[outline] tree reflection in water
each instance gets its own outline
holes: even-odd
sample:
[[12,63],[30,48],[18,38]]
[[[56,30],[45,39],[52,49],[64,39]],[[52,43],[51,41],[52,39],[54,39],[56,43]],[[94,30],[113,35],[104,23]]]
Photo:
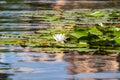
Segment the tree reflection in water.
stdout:
[[80,8],[108,8],[115,7],[119,7],[119,0],[106,0],[108,1],[100,0],[69,0],[71,1],[67,0],[56,0],[56,3],[53,8],[58,10],[65,9],[71,9],[75,8],[73,9]]
[[[23,28],[23,21],[25,20],[19,20],[17,15],[15,15],[13,14],[18,14],[16,11],[18,11],[20,13],[19,11],[23,10],[27,11],[28,10],[35,10],[52,9],[52,8],[55,9],[59,10],[61,9],[65,9],[82,8],[86,8],[84,7],[91,8],[98,8],[113,7],[118,6],[119,8],[119,3],[115,1],[120,1],[118,0],[111,0],[115,2],[113,4],[112,2],[108,4],[106,3],[101,3],[101,5],[98,5],[96,1],[96,3],[93,3],[88,0],[82,0],[82,3],[81,3],[76,0],[52,0],[54,1],[50,3],[44,3],[36,2],[38,1],[43,1],[45,2],[50,1],[48,0],[35,0],[36,1],[32,0],[30,1],[32,2],[27,4],[23,2],[28,0],[4,0],[7,2],[3,4],[1,4],[1,10],[4,10],[6,15],[2,16],[4,15],[0,16],[7,21],[4,23],[0,23],[2,25],[4,25],[6,23],[10,25],[10,26],[7,27],[15,26],[12,24],[10,24],[10,22],[7,20],[10,19],[14,21],[12,23],[16,23],[17,25],[19,21]],[[82,55],[77,52],[78,51],[73,51],[69,53],[68,52],[66,59],[66,61],[71,65],[67,67],[67,69],[69,74],[73,75],[73,78],[67,79],[68,80],[108,80],[106,79],[77,79],[74,75],[82,73],[86,73],[103,72],[114,72],[120,71],[120,54],[113,54],[101,56],[102,55]],[[29,54],[25,54],[23,55],[19,55],[22,57],[27,58],[26,61],[49,61],[53,60],[56,61],[60,61],[64,60],[61,58],[65,55],[64,54],[54,55],[47,55],[47,59],[46,60],[46,56],[40,57],[42,56],[36,56]],[[12,74],[9,74],[5,73],[6,69],[7,70],[11,68],[5,68],[5,66],[10,66],[10,64],[4,62],[4,55],[3,52],[1,56],[0,54],[0,61],[1,59],[0,65],[5,65],[4,66],[4,69],[0,66],[0,80],[13,80],[8,77]],[[41,25],[37,23],[40,22],[34,19],[35,18],[30,18],[30,19],[24,23],[24,25],[26,25],[25,23],[26,23],[30,25],[26,27],[32,28],[38,26],[38,27]],[[15,11],[16,12],[9,14],[11,12],[7,12],[7,10],[11,11]],[[108,79],[111,80],[120,80],[120,79]],[[26,51],[29,51],[27,47]],[[18,3],[22,3],[22,4],[18,4]],[[88,3],[84,2],[87,1]],[[18,20],[18,22],[15,21]],[[31,26],[34,25],[36,26]],[[18,25],[17,27],[19,27]],[[117,56],[117,60],[116,58]],[[9,4],[10,3],[12,4]],[[37,24],[39,25],[36,25]],[[28,1],[29,2],[29,0]]]
[[11,74],[1,73],[0,74],[0,80],[12,80],[12,79],[8,77],[11,76]]
[[[117,58],[117,62],[120,63],[120,54],[118,54]],[[120,71],[120,64],[117,66],[119,66],[118,71]]]
[[6,73],[8,69],[9,71],[11,68],[10,69],[10,64],[9,63],[5,63],[4,58],[5,60],[5,54],[1,53],[0,54],[0,80],[13,80],[8,77],[13,74]]
[[[97,73],[101,72],[105,73],[118,72],[120,71],[120,54],[114,53],[115,54],[101,55],[97,55],[89,54],[89,53],[87,54],[83,53],[85,54],[80,54],[80,53],[76,51],[72,51],[68,53],[67,52],[65,60],[70,64],[67,68],[68,72],[68,74],[69,74],[73,75],[73,78],[71,79],[67,79],[70,80],[108,80],[106,79],[76,79],[74,76],[74,75],[84,73],[86,74],[87,73]],[[120,80],[118,79],[108,79],[111,80]],[[92,53],[91,51],[90,53]]]
[[69,80],[120,80],[120,79],[95,79],[91,78],[87,78],[85,79],[66,79]]

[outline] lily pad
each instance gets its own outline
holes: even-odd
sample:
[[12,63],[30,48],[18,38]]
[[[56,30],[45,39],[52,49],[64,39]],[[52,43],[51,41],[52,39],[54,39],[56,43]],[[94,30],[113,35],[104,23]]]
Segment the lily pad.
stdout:
[[88,35],[86,31],[75,31],[70,34],[71,35],[74,37],[79,38],[85,36],[87,36]]
[[95,27],[91,27],[89,31],[91,33],[97,35],[102,35],[102,32]]

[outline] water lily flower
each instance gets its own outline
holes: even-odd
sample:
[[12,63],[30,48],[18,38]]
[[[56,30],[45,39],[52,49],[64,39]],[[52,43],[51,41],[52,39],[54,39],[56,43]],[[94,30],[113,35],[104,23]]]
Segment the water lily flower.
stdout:
[[103,23],[99,23],[99,24],[102,28],[104,26]]
[[65,34],[55,34],[53,37],[57,42],[64,43],[65,39]]

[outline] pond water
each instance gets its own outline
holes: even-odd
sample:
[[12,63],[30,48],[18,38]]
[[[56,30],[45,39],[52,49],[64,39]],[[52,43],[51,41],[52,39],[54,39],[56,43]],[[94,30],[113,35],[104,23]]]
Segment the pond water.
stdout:
[[48,53],[30,52],[0,52],[0,80],[120,80],[120,71],[119,73],[120,67],[120,55],[116,54],[104,55],[86,55],[74,54],[72,55],[68,53],[67,55],[66,55],[62,53]]
[[[77,55],[72,54],[72,55],[61,53],[47,53],[33,52],[26,50],[18,45],[19,46],[5,45],[0,45],[0,80],[120,80],[120,55],[118,54],[113,54],[101,56],[101,55],[83,55],[75,54]],[[116,7],[119,8],[119,5],[120,1],[117,0],[112,2],[113,1],[106,1],[108,2],[96,0],[98,1],[87,1],[86,3],[86,0],[78,1],[70,0],[72,1],[64,0],[0,0],[0,35],[3,34],[17,34],[26,33],[33,34],[36,29],[41,28],[47,28],[48,26],[49,25],[37,23],[39,22],[33,18],[28,18],[19,16],[24,13],[34,12],[38,10],[48,10],[55,9],[59,10],[61,9],[82,8],[112,8]]]

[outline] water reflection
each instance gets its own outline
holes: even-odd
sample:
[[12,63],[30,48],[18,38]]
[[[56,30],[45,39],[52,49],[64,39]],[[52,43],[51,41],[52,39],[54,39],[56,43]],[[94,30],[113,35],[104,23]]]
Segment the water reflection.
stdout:
[[0,73],[0,80],[12,80],[12,79],[8,77],[11,75],[13,74]]
[[22,53],[18,53],[19,57],[23,58],[22,59],[18,61],[23,62],[54,62],[52,61],[57,62],[63,62],[63,60],[64,54],[62,53],[52,54],[54,53],[45,54],[47,53],[42,53],[38,54],[40,53],[36,53],[32,52],[34,53],[24,52],[25,53],[20,54]]
[[74,79],[67,79],[70,80],[120,80],[120,79],[107,79],[109,78],[101,79],[96,79],[90,78],[82,79],[78,79],[72,78]]
[[118,9],[120,1],[116,0],[112,1],[112,0],[107,1],[103,1],[93,0],[94,1],[88,0],[83,0],[79,1],[73,0],[48,0],[50,1],[46,0],[4,0],[0,1],[0,19],[1,17],[0,22],[0,28],[2,28],[2,30],[8,30],[15,29],[15,31],[17,27],[17,30],[25,30],[26,28],[30,30],[33,29],[31,30],[38,28],[36,29],[40,28],[47,27],[49,26],[45,24],[41,24],[40,25],[39,20],[35,19],[31,17],[32,18],[21,17],[20,15],[24,14],[22,13],[27,13],[36,11],[41,10],[49,10],[47,9],[51,10],[55,9],[59,10],[66,9],[64,10],[68,9],[85,8],[106,8],[106,7],[108,8],[113,7],[111,8],[117,7]]
[[[79,52],[71,52],[67,54],[61,53],[52,53],[46,54],[48,53],[31,52],[30,53],[31,49],[30,47],[23,48],[18,45],[13,46],[13,45],[8,46],[0,45],[0,80],[120,80],[120,76],[119,78],[120,72],[120,55],[116,54],[112,54],[103,56],[99,55],[81,55],[77,53]],[[1,0],[0,3],[0,30],[1,30],[0,34],[18,34],[25,33],[30,34],[34,33],[33,29],[37,28],[46,27],[46,25],[41,24],[35,19],[31,17],[32,18],[21,17],[20,15],[24,13],[35,12],[33,11],[42,10],[55,9],[60,10],[64,9],[83,8],[96,8],[115,7],[119,8],[119,0],[109,1],[103,1],[95,0],[97,1],[85,0],[78,1],[72,0],[23,0]],[[9,38],[9,36],[4,37],[1,35],[0,37],[5,38]],[[25,30],[26,28],[30,30],[23,31],[19,31],[21,30]],[[102,74],[102,77],[98,76]],[[4,50],[6,52],[1,52]]]
[[[108,75],[107,74],[106,76],[110,76],[108,77],[110,78],[109,80],[118,80],[120,79],[112,79],[110,77],[112,75],[115,73],[119,73],[120,71],[120,63],[119,58],[120,60],[120,55],[118,54],[101,55],[93,55],[87,54],[89,55],[83,54],[81,54],[76,51],[71,51],[73,52],[68,52],[70,53],[66,54],[66,59],[64,59],[68,62],[69,66],[67,67],[68,73],[69,74],[73,75],[73,78],[71,79],[71,78],[67,80],[70,80],[106,80],[108,79],[103,79],[106,78],[105,77],[105,74],[112,73]],[[82,77],[79,79],[74,76],[78,75]],[[87,74],[86,77],[87,79],[85,79],[85,76],[80,74]],[[95,73],[94,75],[88,73]],[[82,79],[81,78],[84,76],[84,78]],[[100,75],[101,74],[102,75],[100,77],[99,75]],[[88,79],[87,77],[88,75],[89,77]],[[90,77],[92,78],[93,79],[90,79]],[[94,79],[92,77],[96,78]],[[97,77],[99,79],[96,79]],[[96,73],[100,73],[98,74]],[[100,78],[104,78],[102,79]],[[102,74],[101,73],[102,73],[104,74]]]
[[13,3],[22,2],[26,0],[18,0],[20,1],[16,0],[11,0],[13,1],[9,0],[4,0],[8,3]]
[[5,62],[5,54],[4,53],[0,53],[0,80],[13,80],[8,77],[12,75],[14,74],[9,73],[9,71],[11,68],[11,64]]
[[106,0],[108,1],[100,0],[76,0],[78,1],[74,0],[69,0],[71,1],[67,0],[56,0],[56,3],[53,8],[58,10],[65,9],[70,9],[83,8],[110,8],[117,7],[115,8],[119,7],[119,2],[120,4],[119,0]]
[[[117,62],[120,63],[120,54],[118,54],[117,58]],[[118,65],[119,67],[118,71],[120,71],[120,64]]]
[[71,74],[86,73],[96,72],[94,73],[99,72],[119,72],[119,67],[120,61],[116,60],[120,58],[116,58],[120,55],[117,54],[115,54],[103,55],[105,56],[101,55],[81,55],[76,51],[74,51],[70,53],[67,59],[68,63],[72,66],[68,66],[68,72]]
[[10,80],[19,80],[20,77],[20,80],[27,80],[25,79],[32,80],[41,80],[39,79],[46,80],[120,80],[120,72],[119,74],[120,68],[120,60],[119,62],[120,57],[119,54],[101,55],[88,55],[80,54],[76,51],[71,51],[73,52],[65,53],[48,53],[30,52],[0,52],[0,72],[2,76],[0,78],[4,78],[3,77],[5,78],[0,80],[9,80],[10,77]]
[[[6,52],[2,53],[1,51],[1,55],[2,55],[0,60],[5,63],[8,63],[8,65],[6,65],[7,66],[9,66],[9,68],[4,69],[1,68],[3,67],[1,67],[0,66],[1,71],[0,73],[5,73],[4,76],[7,74],[15,74],[13,75],[8,75],[10,79],[11,80],[38,80],[42,79],[43,80],[50,80],[48,79],[53,80],[55,79],[60,80],[58,79],[62,80],[67,76],[66,72],[65,67],[67,64],[63,60],[62,61],[63,57],[61,53],[57,55],[52,53],[51,54],[32,52]],[[3,64],[1,65],[3,66],[4,65],[4,68],[5,68],[5,65],[6,64]],[[8,78],[4,79],[7,80],[7,79]]]

